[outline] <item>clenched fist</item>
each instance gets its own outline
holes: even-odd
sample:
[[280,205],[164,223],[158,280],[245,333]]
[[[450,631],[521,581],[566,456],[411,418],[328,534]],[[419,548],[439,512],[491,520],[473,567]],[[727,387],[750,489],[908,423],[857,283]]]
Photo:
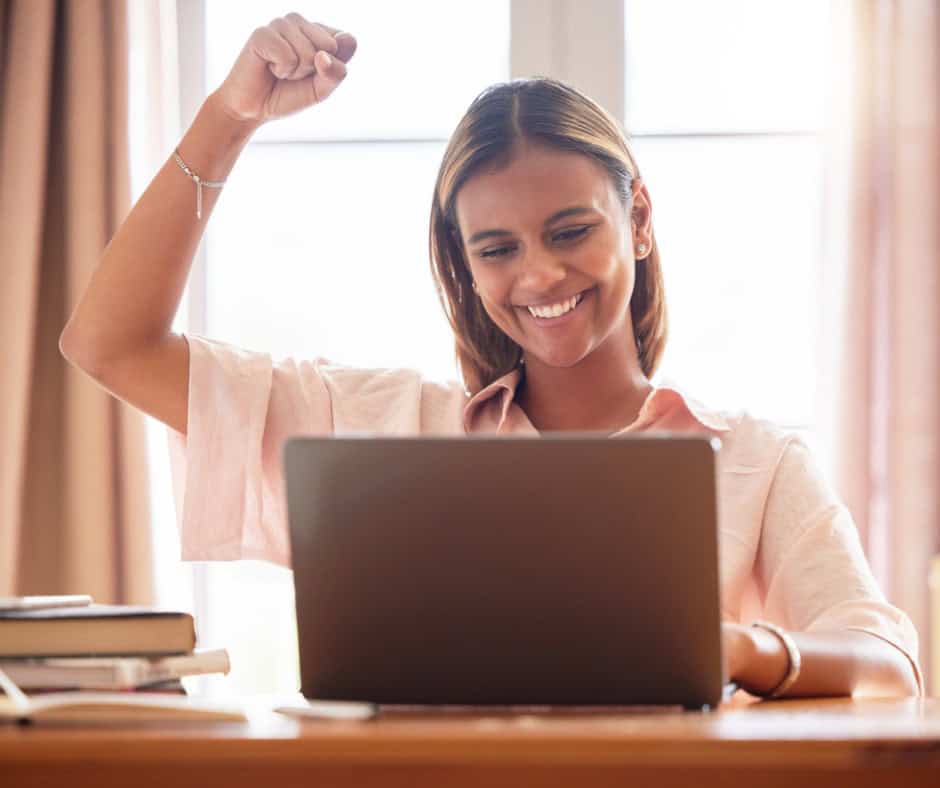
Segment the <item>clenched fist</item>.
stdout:
[[348,63],[357,48],[356,39],[350,34],[322,24],[309,22],[297,13],[290,13],[253,32],[217,93],[226,112],[238,119],[259,124],[297,112],[325,100],[345,77]]

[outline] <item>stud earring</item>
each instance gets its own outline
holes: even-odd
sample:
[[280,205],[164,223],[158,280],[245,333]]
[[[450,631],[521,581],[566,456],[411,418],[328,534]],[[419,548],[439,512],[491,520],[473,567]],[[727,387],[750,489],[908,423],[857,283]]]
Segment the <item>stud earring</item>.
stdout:
[[639,243],[637,246],[637,254],[641,257],[645,256],[647,252],[647,245],[644,243]]
[[472,288],[474,292],[474,293],[479,294],[478,288],[476,282],[472,280]]

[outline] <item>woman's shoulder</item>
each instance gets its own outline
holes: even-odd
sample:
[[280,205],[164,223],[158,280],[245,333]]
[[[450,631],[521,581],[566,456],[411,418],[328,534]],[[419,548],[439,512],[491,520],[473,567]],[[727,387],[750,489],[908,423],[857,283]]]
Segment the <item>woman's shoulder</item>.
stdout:
[[334,428],[337,432],[364,431],[385,434],[452,434],[461,430],[463,412],[468,399],[460,383],[435,380],[419,370],[407,367],[360,367],[319,359],[315,363],[319,378],[328,391],[334,415]]
[[419,370],[411,367],[355,365],[317,354],[301,354],[279,355],[235,345],[225,341],[192,334],[185,334],[192,355],[209,360],[231,371],[244,373],[254,369],[269,368],[273,374],[285,380],[312,375],[329,379],[331,383],[352,393],[366,393],[404,387],[421,387],[430,394],[467,397],[459,382],[430,377]]
[[411,394],[420,398],[466,400],[466,395],[458,382],[436,379],[415,368],[392,366],[358,366],[319,356],[306,359],[286,359],[275,365],[289,371],[295,368],[302,372],[312,371],[322,378],[337,393],[364,398]]
[[800,427],[785,424],[747,408],[728,408],[716,407],[685,393],[689,408],[703,424],[710,427],[721,441],[722,466],[727,470],[752,471],[764,470],[772,472],[777,468],[786,453],[796,451],[809,451],[806,440],[806,430]]
[[461,385],[455,381],[440,381],[410,367],[375,367],[355,365],[316,355],[292,355],[280,357],[197,336],[187,336],[191,349],[191,378],[194,388],[244,392],[250,389],[264,390],[268,413],[273,419],[305,425],[307,411],[324,411],[321,421],[329,417],[335,430],[417,433],[429,431],[450,431],[461,423],[462,412],[468,399]]

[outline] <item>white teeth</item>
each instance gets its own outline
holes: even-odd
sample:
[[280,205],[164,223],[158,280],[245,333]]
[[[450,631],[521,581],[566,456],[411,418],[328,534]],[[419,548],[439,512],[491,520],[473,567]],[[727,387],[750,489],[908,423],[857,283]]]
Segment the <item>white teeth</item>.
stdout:
[[560,316],[568,312],[576,306],[581,298],[581,294],[574,296],[566,301],[550,305],[536,307],[532,306],[527,307],[529,311],[533,316],[541,318],[551,318]]

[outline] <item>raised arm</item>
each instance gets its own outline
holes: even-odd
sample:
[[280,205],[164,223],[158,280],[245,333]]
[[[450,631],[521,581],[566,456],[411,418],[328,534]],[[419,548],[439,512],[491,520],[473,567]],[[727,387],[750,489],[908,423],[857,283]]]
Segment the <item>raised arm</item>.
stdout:
[[[202,188],[202,219],[196,216],[196,183],[185,175],[171,155],[109,243],[59,341],[62,354],[116,396],[182,433],[186,433],[189,353],[186,340],[171,329],[199,241],[220,192],[215,188]],[[346,75],[346,64],[355,52],[356,40],[350,35],[291,14],[253,32],[223,84],[206,99],[193,123],[177,147],[182,160],[204,181],[225,180],[252,134],[265,122],[303,110],[327,98]]]

